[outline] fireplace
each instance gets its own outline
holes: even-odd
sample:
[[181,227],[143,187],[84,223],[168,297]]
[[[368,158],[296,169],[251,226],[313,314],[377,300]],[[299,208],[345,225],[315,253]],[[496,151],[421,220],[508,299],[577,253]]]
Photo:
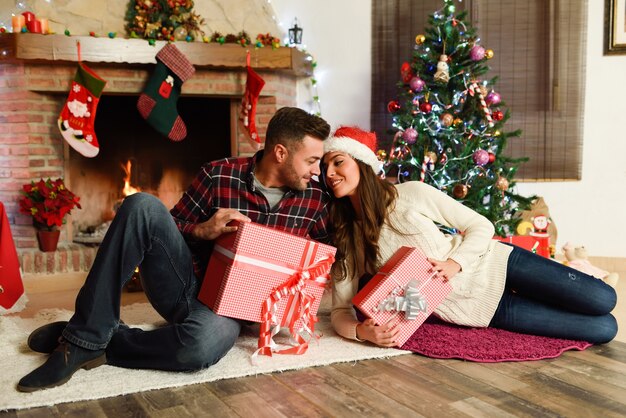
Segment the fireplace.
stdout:
[[[73,238],[83,229],[93,228],[111,218],[115,202],[120,199],[124,176],[122,165],[129,161],[133,164],[130,183],[144,191],[155,194],[170,207],[177,200],[203,162],[232,155],[251,155],[258,147],[243,134],[237,116],[245,81],[245,49],[240,46],[196,43],[176,43],[177,47],[191,60],[197,70],[194,76],[185,82],[178,105],[179,111],[189,130],[188,138],[175,144],[152,129],[137,113],[135,104],[154,68],[154,57],[163,44],[159,41],[155,47],[142,40],[26,34],[0,34],[0,77],[2,108],[0,112],[0,200],[5,204],[23,273],[82,271],[90,269],[97,246],[76,243]],[[100,144],[100,155],[86,159],[68,146],[59,133],[56,121],[65,101],[76,70],[76,40],[81,42],[82,56],[85,63],[107,82],[96,116],[95,130]],[[53,253],[42,253],[38,249],[31,217],[19,213],[17,205],[21,185],[41,177],[64,177],[69,188],[80,196],[84,209],[74,211],[69,223],[63,227],[59,249]],[[270,116],[281,106],[295,106],[298,78],[310,75],[310,62],[304,53],[290,48],[261,48],[252,50],[252,65],[266,82],[257,106],[257,126],[262,139]]]
[[72,149],[69,153],[69,176],[72,182],[72,190],[81,197],[82,210],[76,211],[72,218],[74,229],[74,241],[96,243],[101,236],[97,235],[91,239],[84,239],[102,224],[112,219],[116,205],[125,194],[123,190],[126,177],[130,187],[155,195],[169,208],[176,203],[204,162],[231,156],[230,141],[230,98],[182,96],[177,103],[178,112],[187,126],[187,137],[179,142],[173,142],[152,129],[136,110],[137,95],[103,95],[99,103],[95,127],[96,134],[100,145],[100,152],[96,158],[86,158]]

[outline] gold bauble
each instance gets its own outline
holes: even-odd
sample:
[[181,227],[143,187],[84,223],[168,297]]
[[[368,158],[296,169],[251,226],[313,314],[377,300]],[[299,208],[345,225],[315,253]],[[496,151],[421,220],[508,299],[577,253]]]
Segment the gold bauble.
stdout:
[[454,117],[449,113],[443,113],[440,117],[441,122],[443,126],[447,127],[451,126],[454,120]]
[[453,189],[453,196],[458,199],[462,199],[466,197],[468,192],[468,186],[464,184],[456,184]]
[[489,49],[485,51],[485,56],[488,60],[489,59],[493,58],[494,54],[494,51],[490,49]]
[[426,153],[425,151],[425,156],[430,159],[430,160],[433,164],[437,162],[437,155],[435,152],[431,151],[427,151]]
[[381,149],[379,149],[376,154],[378,159],[382,161],[384,161],[386,159],[387,155],[386,151]]
[[416,36],[415,40],[416,44],[423,44],[425,41],[425,36],[421,34],[420,34]]
[[495,183],[496,188],[502,191],[504,191],[508,190],[509,186],[509,181],[504,177],[500,177],[502,176],[498,177]]
[[459,118],[455,118],[453,121],[453,124],[455,127],[460,125],[464,122]]

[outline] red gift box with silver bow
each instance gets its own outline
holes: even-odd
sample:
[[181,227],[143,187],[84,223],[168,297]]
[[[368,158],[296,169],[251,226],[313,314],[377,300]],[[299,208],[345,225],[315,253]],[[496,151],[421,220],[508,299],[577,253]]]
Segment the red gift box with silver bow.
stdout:
[[[271,346],[272,328],[289,327],[293,338],[303,343],[295,334],[303,329],[312,334],[317,320],[316,315],[324,290],[329,280],[329,273],[336,251],[334,247],[290,234],[286,232],[251,222],[239,223],[237,232],[222,235],[216,241],[198,298],[219,315],[262,323],[259,348]],[[271,351],[265,350],[260,353],[271,355]]]
[[376,324],[385,324],[391,322],[394,328],[399,327],[400,331],[396,341],[398,346],[403,345],[423,323],[452,290],[450,283],[435,278],[431,270],[432,266],[425,256],[418,249],[410,247],[401,247],[353,298],[353,302],[364,315],[375,320]]

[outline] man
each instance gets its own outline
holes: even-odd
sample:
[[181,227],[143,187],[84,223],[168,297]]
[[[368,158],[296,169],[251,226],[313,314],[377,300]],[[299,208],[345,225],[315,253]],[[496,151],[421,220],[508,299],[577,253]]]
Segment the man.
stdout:
[[[169,212],[156,197],[141,192],[126,198],[117,213],[103,241],[84,285],[77,296],[75,313],[69,322],[52,323],[33,331],[27,343],[35,351],[52,353],[44,364],[20,380],[17,390],[30,392],[63,384],[80,368],[89,369],[106,363],[120,367],[186,371],[208,367],[224,356],[235,343],[242,325],[241,321],[217,315],[196,299],[212,249],[212,242],[222,234],[237,231],[230,221],[255,222],[322,241],[327,240],[326,221],[330,197],[312,177],[320,174],[319,163],[323,155],[323,142],[331,132],[327,121],[296,108],[282,108],[277,111],[268,124],[264,149],[250,158],[229,158],[205,164],[179,202]],[[140,266],[144,290],[150,302],[159,314],[168,321],[168,325],[149,331],[129,327],[120,322],[120,296],[123,286],[131,277],[136,266]]]

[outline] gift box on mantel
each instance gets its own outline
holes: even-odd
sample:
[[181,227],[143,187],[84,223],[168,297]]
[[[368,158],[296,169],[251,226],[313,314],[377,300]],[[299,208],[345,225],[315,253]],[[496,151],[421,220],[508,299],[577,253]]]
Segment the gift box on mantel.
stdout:
[[401,247],[380,270],[353,298],[353,303],[366,316],[373,319],[380,325],[391,322],[394,328],[399,327],[400,331],[396,341],[398,346],[402,346],[415,332],[452,290],[450,283],[434,277],[431,264],[420,250],[410,247]]
[[307,325],[307,317],[314,321],[325,287],[329,280],[329,271],[334,259],[336,248],[252,222],[237,223],[238,231],[222,235],[216,241],[198,297],[200,301],[208,306],[219,315],[267,324],[272,315],[275,319],[276,325],[296,329]]

